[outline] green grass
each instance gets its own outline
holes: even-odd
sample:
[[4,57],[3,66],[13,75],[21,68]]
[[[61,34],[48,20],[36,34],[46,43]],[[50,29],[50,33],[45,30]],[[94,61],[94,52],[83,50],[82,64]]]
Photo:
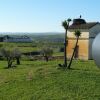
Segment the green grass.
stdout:
[[57,69],[57,64],[59,63],[63,63],[63,61],[51,61],[47,63],[43,61],[22,61],[20,65],[15,68],[7,69],[5,69],[6,65],[6,62],[4,61],[0,61],[0,100],[100,100],[100,71],[95,65],[93,61],[77,61],[79,62],[74,61],[72,65],[72,69],[66,71],[61,69]]

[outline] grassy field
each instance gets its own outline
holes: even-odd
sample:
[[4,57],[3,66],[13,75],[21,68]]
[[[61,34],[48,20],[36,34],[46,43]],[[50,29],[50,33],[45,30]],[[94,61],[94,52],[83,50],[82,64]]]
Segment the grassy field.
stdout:
[[49,43],[51,42],[43,43],[45,42],[38,43],[32,42],[34,43],[8,43],[0,42],[0,48],[3,46],[10,48],[10,47],[17,48],[21,51],[21,53],[33,52],[37,52],[41,51],[43,47],[48,47],[52,48],[54,53],[52,54],[55,56],[61,56],[64,54],[58,50],[62,47],[63,47],[63,44],[61,43]]
[[73,69],[64,71],[66,70],[57,69],[57,64],[59,63],[63,63],[63,61],[55,60],[56,61],[51,61],[47,63],[44,61],[22,61],[20,65],[15,68],[8,69],[4,68],[6,67],[6,62],[4,61],[0,61],[0,100],[100,100],[100,71],[96,66],[93,61],[74,61],[72,65],[72,68]]

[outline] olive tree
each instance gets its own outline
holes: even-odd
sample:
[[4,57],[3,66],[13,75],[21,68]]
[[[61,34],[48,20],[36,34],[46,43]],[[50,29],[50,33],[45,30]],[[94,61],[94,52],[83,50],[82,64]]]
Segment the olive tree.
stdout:
[[21,52],[20,51],[18,48],[16,48],[13,50],[16,61],[16,64],[19,65],[20,65]]
[[7,61],[8,66],[6,67],[11,68],[12,66],[13,61],[14,63],[14,54],[12,50],[8,50],[4,48],[1,49],[1,54]]
[[50,57],[52,57],[53,53],[53,50],[52,49],[48,47],[44,47],[43,49],[42,47],[41,54],[45,59],[47,63],[48,62]]
[[20,62],[19,58],[21,57],[20,53],[16,48],[14,49],[1,48],[1,50],[0,51],[2,56],[7,60],[7,64],[8,64],[7,68],[11,68],[13,63],[15,60],[16,58],[17,60],[17,64],[20,64]]

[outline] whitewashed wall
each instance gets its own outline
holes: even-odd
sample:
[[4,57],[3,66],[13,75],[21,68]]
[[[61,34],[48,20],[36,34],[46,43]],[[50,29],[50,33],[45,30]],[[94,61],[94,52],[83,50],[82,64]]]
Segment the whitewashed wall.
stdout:
[[[82,34],[81,34],[80,38],[89,38],[89,30],[85,29],[82,29],[80,30]],[[75,30],[68,30],[67,35],[67,36],[71,38],[75,38],[75,35],[74,34]]]

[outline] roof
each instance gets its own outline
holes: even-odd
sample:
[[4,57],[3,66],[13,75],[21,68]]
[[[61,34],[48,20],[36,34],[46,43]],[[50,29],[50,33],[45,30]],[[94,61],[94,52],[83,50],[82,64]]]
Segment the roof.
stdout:
[[74,19],[73,22],[72,26],[73,25],[77,25],[82,24],[86,24],[86,21],[84,19],[78,18],[79,19]]
[[90,22],[88,23],[75,25],[73,24],[69,26],[69,29],[89,29],[96,25],[97,24],[99,24],[99,22]]
[[25,36],[27,35],[19,36],[15,36],[17,35],[13,36],[5,35],[4,38],[11,39],[29,39],[31,37]]

